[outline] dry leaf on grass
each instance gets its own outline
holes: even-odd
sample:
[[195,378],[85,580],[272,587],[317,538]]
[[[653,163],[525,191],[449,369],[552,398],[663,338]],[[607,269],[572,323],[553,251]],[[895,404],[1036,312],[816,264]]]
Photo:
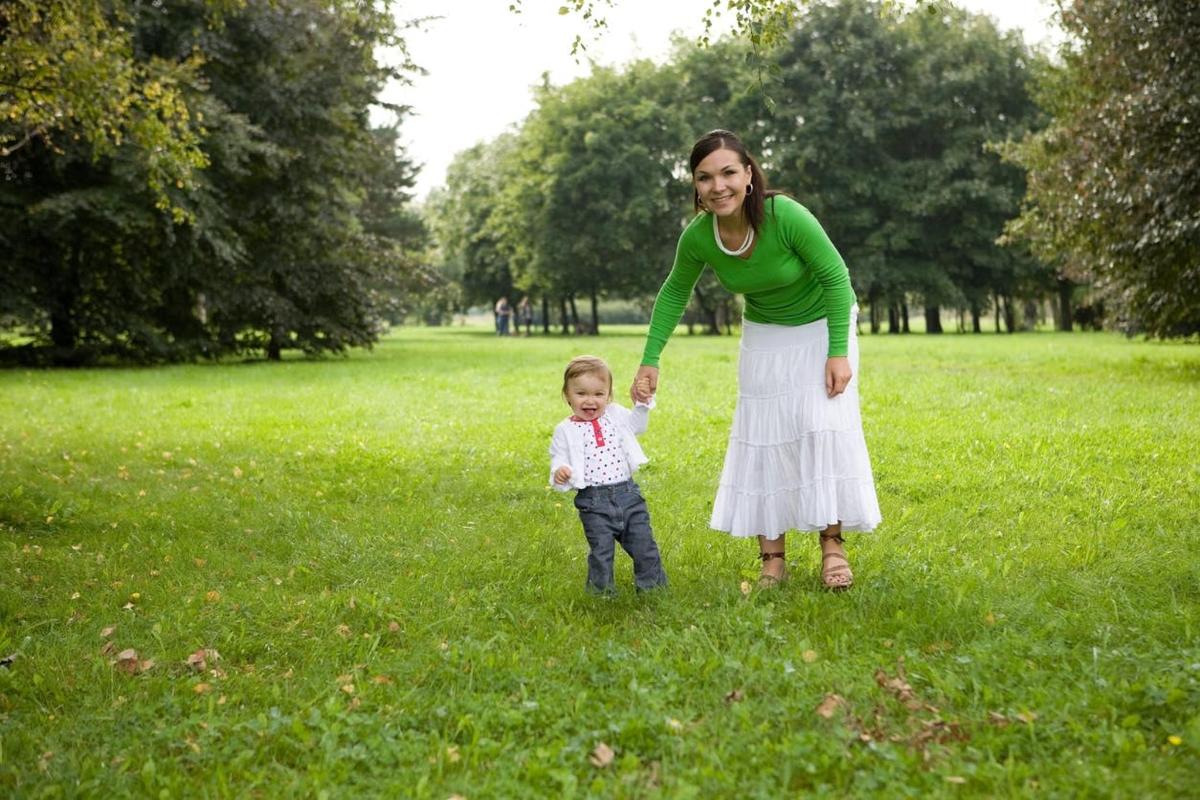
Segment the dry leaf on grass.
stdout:
[[832,693],[827,694],[815,710],[818,715],[826,719],[832,719],[837,710],[847,705],[845,700],[838,694]]
[[196,672],[204,672],[208,667],[209,662],[216,663],[220,658],[219,652],[214,649],[208,648],[201,648],[189,655],[186,661],[187,665]]
[[140,661],[137,651],[131,647],[118,653],[114,665],[120,670],[130,675],[134,675],[150,670],[154,665],[154,661],[149,659]]
[[875,679],[878,685],[893,695],[909,710],[918,710],[922,708],[922,702],[917,698],[913,689],[906,679],[903,658],[900,658],[897,665],[897,675],[893,678],[881,669],[876,670]]
[[725,695],[724,699],[726,703],[730,703],[741,702],[744,698],[744,693],[738,689],[734,689]]
[[602,742],[597,744],[589,756],[589,760],[592,765],[597,768],[606,768],[611,765],[615,756],[615,751],[605,743]]

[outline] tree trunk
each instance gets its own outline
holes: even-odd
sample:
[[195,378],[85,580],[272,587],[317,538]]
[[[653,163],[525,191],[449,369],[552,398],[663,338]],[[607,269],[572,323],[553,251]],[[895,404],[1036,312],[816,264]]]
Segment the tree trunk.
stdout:
[[281,361],[281,341],[277,336],[273,334],[268,344],[266,352],[268,360],[277,362]]
[[970,312],[972,319],[972,333],[981,333],[981,320],[982,312],[978,303],[973,302],[970,308]]
[[888,334],[897,334],[900,332],[899,315],[896,304],[893,303],[888,305]]
[[591,306],[591,315],[592,319],[590,335],[598,335],[599,331],[598,306],[598,301],[597,292],[593,289],[590,296]]
[[560,306],[562,326],[562,335],[570,335],[570,323],[566,295],[560,297]]
[[879,289],[874,287],[869,290],[868,298],[870,317],[870,332],[873,334],[879,334],[881,325],[881,293]]
[[1057,282],[1058,294],[1058,307],[1059,311],[1058,330],[1068,332],[1073,331],[1073,313],[1071,304],[1074,285],[1070,280],[1063,278],[1058,278]]
[[926,326],[926,334],[942,334],[943,330],[940,319],[940,307],[937,305],[926,305],[924,311]]
[[78,332],[73,318],[74,296],[73,287],[57,293],[50,315],[51,331],[50,329],[51,341],[55,349],[65,354],[76,347]]
[[1001,331],[1000,323],[1001,317],[1001,305],[1000,296],[997,292],[994,296],[994,317],[995,333],[1000,333]]
[[1013,333],[1015,330],[1015,316],[1012,298],[1010,295],[1006,294],[1003,299],[1003,303],[1005,323],[1008,333]]
[[571,326],[573,331],[577,334],[579,333],[579,318],[575,295],[571,292],[568,296],[569,307],[571,318]]
[[1027,299],[1024,304],[1023,311],[1022,330],[1027,331],[1032,331],[1036,329],[1042,310],[1039,301],[1032,299]]
[[902,332],[906,334],[910,333],[910,324],[908,307],[906,301],[902,301],[900,304],[900,308],[902,316]]
[[543,293],[542,300],[543,333],[547,335],[550,333],[550,311],[548,295]]

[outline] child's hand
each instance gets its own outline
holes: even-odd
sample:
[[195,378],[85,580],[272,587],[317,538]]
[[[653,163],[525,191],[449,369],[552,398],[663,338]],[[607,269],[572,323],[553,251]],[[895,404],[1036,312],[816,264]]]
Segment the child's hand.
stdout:
[[556,470],[554,474],[554,479],[557,484],[566,484],[569,480],[572,474],[570,467],[566,465],[563,465]]
[[639,368],[630,391],[631,400],[635,403],[648,403],[656,391],[659,372],[658,368],[643,365]]

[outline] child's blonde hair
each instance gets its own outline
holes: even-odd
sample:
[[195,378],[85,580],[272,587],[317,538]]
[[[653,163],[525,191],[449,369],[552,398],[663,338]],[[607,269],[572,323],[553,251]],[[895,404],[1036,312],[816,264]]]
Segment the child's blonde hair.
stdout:
[[572,359],[568,364],[564,373],[562,393],[566,395],[569,383],[573,379],[585,374],[599,374],[605,377],[608,384],[608,395],[611,400],[613,379],[612,372],[604,360],[598,357],[589,355],[581,355]]

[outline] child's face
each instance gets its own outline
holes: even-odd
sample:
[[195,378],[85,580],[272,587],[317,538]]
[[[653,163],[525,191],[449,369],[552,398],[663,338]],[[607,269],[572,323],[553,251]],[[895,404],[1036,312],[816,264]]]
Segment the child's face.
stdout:
[[570,379],[567,384],[566,399],[576,417],[586,420],[593,420],[602,416],[609,401],[610,388],[606,376],[598,373],[586,373]]

